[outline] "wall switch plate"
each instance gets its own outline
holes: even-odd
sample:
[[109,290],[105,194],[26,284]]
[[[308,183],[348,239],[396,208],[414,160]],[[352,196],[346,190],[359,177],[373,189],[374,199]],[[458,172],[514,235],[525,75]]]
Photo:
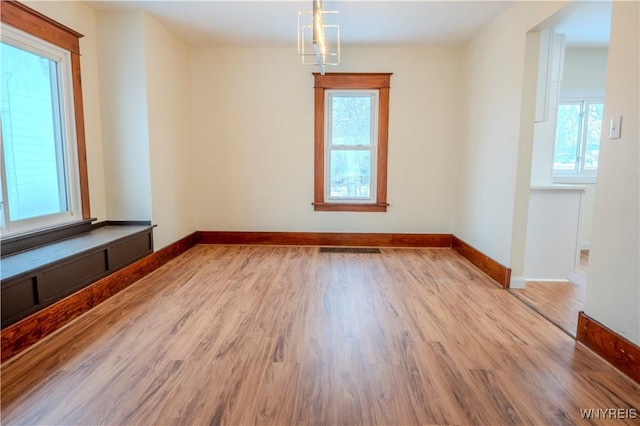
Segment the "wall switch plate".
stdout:
[[621,115],[615,115],[617,116],[612,116],[610,122],[609,139],[619,139],[621,136]]

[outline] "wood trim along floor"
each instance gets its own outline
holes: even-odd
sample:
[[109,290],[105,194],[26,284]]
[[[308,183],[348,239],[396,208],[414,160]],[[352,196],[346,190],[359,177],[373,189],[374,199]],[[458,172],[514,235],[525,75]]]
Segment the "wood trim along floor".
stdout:
[[310,246],[349,246],[372,247],[421,248],[451,248],[451,234],[413,234],[391,233],[333,233],[311,232],[235,232],[201,231],[200,236],[200,244],[235,244],[258,245],[287,245]]
[[91,309],[166,263],[197,244],[198,240],[198,233],[194,233],[164,248],[157,251],[134,263],[108,276],[97,281],[89,286],[22,320],[5,328],[1,332],[1,361],[7,360]]
[[578,315],[577,340],[602,357],[636,382],[640,384],[640,347],[631,342],[610,329],[591,318],[582,311]]
[[501,264],[455,236],[452,236],[452,245],[451,247],[490,277],[504,288],[508,289],[510,285],[511,269]]

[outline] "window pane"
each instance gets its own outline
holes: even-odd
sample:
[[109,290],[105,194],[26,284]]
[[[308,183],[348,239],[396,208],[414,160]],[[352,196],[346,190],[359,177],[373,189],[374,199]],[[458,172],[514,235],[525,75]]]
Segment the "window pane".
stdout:
[[602,127],[603,111],[603,104],[589,104],[587,111],[587,123],[584,168],[586,170],[597,170]]
[[359,198],[371,198],[371,152],[367,150],[334,150],[331,152],[330,175],[330,197]]
[[577,161],[581,128],[581,103],[575,103],[573,104],[561,104],[558,106],[556,139],[554,155],[554,170],[572,170],[577,171]]
[[371,145],[371,96],[339,96],[333,95],[332,100],[331,143],[334,145]]
[[61,212],[67,210],[67,200],[61,131],[61,121],[56,62],[29,52],[2,43],[2,135],[5,164],[7,192],[10,220],[26,219]]

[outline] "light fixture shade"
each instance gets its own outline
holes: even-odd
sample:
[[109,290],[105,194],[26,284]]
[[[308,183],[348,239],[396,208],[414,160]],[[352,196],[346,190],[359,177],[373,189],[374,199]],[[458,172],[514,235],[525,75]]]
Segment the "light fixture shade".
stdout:
[[338,65],[340,62],[340,36],[339,15],[337,11],[327,11],[323,9],[323,4],[322,0],[313,0],[313,11],[300,11],[298,14],[298,52],[302,59],[303,65],[315,65],[319,66],[321,74],[325,75],[325,69],[327,65]]

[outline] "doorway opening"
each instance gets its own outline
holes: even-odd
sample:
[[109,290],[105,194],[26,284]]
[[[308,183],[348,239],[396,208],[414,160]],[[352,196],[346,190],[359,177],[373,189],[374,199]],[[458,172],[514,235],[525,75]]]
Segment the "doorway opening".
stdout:
[[585,290],[588,282],[588,262],[590,234],[597,176],[598,153],[602,132],[602,118],[611,14],[611,2],[581,2],[580,6],[569,6],[549,20],[550,24],[535,31],[536,42],[526,48],[537,49],[538,59],[535,117],[531,163],[531,182],[529,196],[524,269],[524,288],[513,288],[510,292],[572,336],[576,335],[578,312],[583,310]]

